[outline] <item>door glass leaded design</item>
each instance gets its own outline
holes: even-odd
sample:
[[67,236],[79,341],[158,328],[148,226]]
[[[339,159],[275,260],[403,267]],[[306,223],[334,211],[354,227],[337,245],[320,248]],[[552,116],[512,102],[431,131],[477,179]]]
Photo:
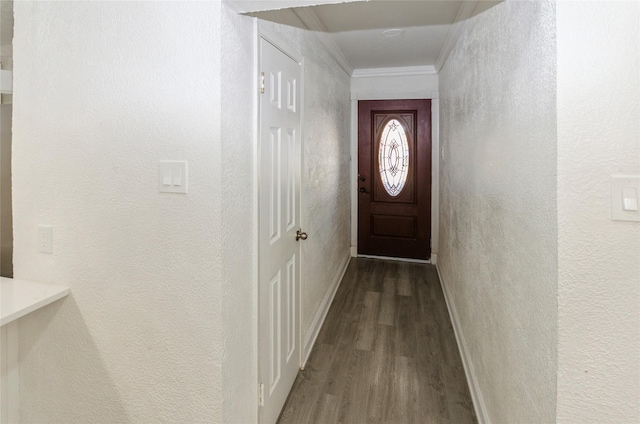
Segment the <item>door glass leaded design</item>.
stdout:
[[401,193],[407,180],[409,164],[409,149],[406,131],[400,122],[395,119],[391,119],[386,123],[379,140],[379,169],[381,180],[386,191],[390,196],[395,197]]

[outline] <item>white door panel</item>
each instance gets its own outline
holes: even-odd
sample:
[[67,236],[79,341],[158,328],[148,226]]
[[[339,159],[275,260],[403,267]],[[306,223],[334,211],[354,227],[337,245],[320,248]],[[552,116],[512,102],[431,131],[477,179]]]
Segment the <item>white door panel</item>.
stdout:
[[261,69],[264,74],[264,91],[260,100],[260,159],[259,206],[260,210],[259,231],[259,355],[260,380],[263,385],[264,404],[260,412],[260,421],[264,424],[275,423],[299,370],[299,316],[298,299],[300,280],[300,248],[295,235],[299,228],[300,206],[300,154],[301,150],[300,129],[300,65],[266,40],[260,38]]

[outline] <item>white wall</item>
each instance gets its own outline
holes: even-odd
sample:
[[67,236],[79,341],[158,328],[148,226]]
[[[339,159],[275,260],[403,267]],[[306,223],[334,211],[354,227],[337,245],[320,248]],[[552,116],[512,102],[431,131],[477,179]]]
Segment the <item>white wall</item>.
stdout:
[[[20,320],[22,422],[142,422],[165,420],[176,422],[253,422],[256,417],[257,319],[255,165],[255,32],[253,19],[236,15],[218,2],[129,2],[19,3],[16,8],[16,40],[14,191],[16,277],[71,285],[72,297]],[[348,145],[349,135],[349,79],[310,32],[267,24],[305,56],[305,99],[303,189],[303,222],[310,239],[303,245],[303,343],[312,336],[313,327],[349,256]],[[161,159],[188,159],[190,172],[189,195],[169,195],[157,193],[157,162]],[[37,224],[54,225],[54,254],[48,255],[36,252]]]
[[640,223],[611,221],[610,174],[640,174],[640,6],[638,2],[603,2],[561,2],[557,3],[558,77],[558,310],[558,390],[557,423],[625,423],[640,422]]
[[302,246],[301,266],[302,290],[302,320],[303,342],[308,353],[312,337],[317,335],[319,314],[326,306],[328,295],[339,281],[350,257],[350,192],[349,188],[350,172],[350,106],[349,77],[310,32],[297,31],[297,35],[292,40],[300,40],[299,50],[305,56],[304,69],[303,153],[302,180],[302,225],[309,237]]
[[[13,184],[16,277],[71,285],[72,296],[19,321],[21,419],[22,423],[152,422],[220,422],[222,418],[221,207],[220,76],[220,2],[15,2]],[[190,163],[189,195],[158,194],[157,168],[159,159],[186,159]],[[36,244],[37,224],[53,225],[53,254],[38,253]]]
[[223,420],[227,423],[244,423],[257,422],[257,363],[257,293],[256,189],[256,165],[257,87],[255,42],[256,36],[253,18],[241,16],[223,5],[222,18],[222,60],[221,91],[224,104],[222,111],[222,164],[221,187],[224,200],[222,207],[223,224],[222,235],[223,273],[222,296],[224,343],[223,366]]
[[475,378],[475,384],[490,423],[550,423],[555,421],[557,348],[556,261],[556,79],[555,6],[550,1],[501,3],[469,21],[440,73],[440,235],[438,265],[469,363]]
[[383,99],[390,95],[394,96],[400,93],[422,95],[430,95],[438,92],[438,75],[434,73],[432,74],[410,75],[388,76],[360,77],[351,78],[351,93],[366,94],[368,98],[378,93],[378,98]]

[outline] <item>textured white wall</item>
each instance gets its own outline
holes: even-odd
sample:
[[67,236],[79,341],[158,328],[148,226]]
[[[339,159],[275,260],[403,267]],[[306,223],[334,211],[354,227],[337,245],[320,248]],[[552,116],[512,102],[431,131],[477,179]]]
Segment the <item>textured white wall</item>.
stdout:
[[223,375],[223,418],[225,423],[246,423],[257,422],[257,293],[257,260],[255,187],[256,177],[256,130],[257,82],[254,45],[256,38],[253,18],[240,15],[223,5],[222,16],[222,60],[221,91],[224,104],[222,111],[222,169],[221,184],[223,198],[222,213],[224,223],[222,236],[223,250],[223,275],[222,296],[224,338]]
[[438,74],[429,74],[425,75],[390,76],[372,77],[360,77],[351,79],[351,93],[377,93],[381,95],[391,94],[395,95],[399,93],[432,93],[438,91]]
[[[220,46],[220,2],[100,2],[15,2],[14,159],[15,275],[20,278],[71,285],[72,297],[20,320],[21,419],[23,423],[152,422],[220,422],[222,418],[221,373],[222,348],[221,281]],[[157,166],[160,159],[188,159],[190,176],[188,195],[158,194]],[[53,224],[53,255],[38,253],[36,243],[37,224]]]
[[610,175],[619,173],[640,175],[640,4],[636,2],[561,2],[557,3],[558,53],[558,244],[559,299],[558,326],[558,401],[557,422],[562,423],[640,423],[640,224],[636,222],[613,222],[610,216]]
[[302,277],[302,342],[306,343],[322,303],[350,255],[350,145],[350,78],[310,32],[303,32],[301,38],[301,53],[305,56],[304,91],[304,121],[303,134],[304,140],[302,178],[302,224],[309,237],[302,246],[301,267]]
[[438,266],[459,318],[463,337],[491,423],[550,423],[556,419],[556,332],[557,316],[556,293],[556,80],[555,5],[550,2],[502,2],[470,20],[440,73],[440,197],[440,236]]

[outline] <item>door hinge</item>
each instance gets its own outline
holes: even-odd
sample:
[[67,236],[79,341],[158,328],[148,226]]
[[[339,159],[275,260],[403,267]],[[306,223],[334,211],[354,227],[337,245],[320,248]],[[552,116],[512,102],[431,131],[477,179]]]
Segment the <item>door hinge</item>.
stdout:
[[261,94],[265,93],[265,76],[264,72],[261,72],[260,75],[260,92]]
[[264,385],[265,384],[261,383],[259,385],[259,406],[263,407],[264,405]]

